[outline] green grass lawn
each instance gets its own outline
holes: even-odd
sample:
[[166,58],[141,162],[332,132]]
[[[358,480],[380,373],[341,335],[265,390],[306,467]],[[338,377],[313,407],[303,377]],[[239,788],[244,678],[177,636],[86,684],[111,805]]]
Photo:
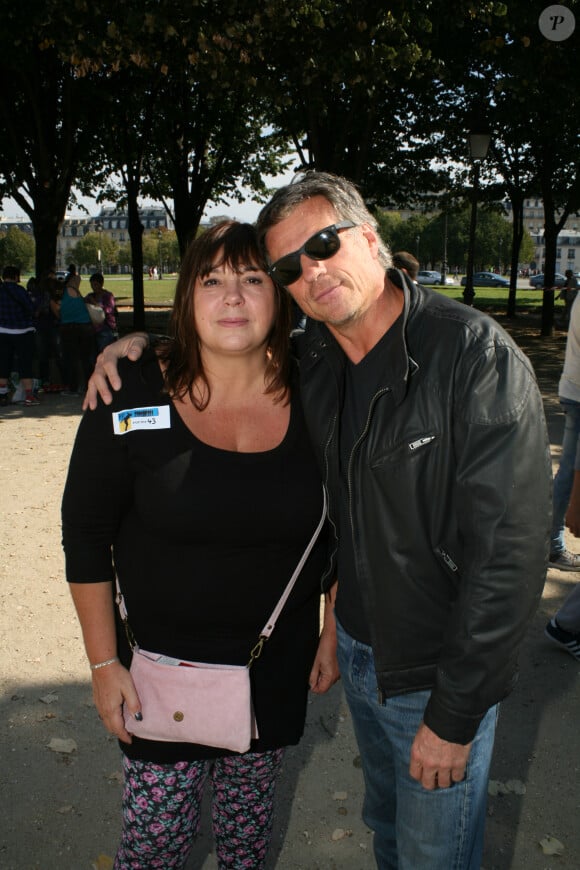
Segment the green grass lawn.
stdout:
[[[155,304],[157,305],[165,303],[171,306],[174,296],[177,279],[177,274],[164,276],[161,280],[152,280],[144,275],[144,289],[145,303]],[[133,291],[133,283],[131,275],[105,275],[105,288],[114,294],[118,305],[128,304],[132,305]],[[85,295],[90,289],[87,282],[86,289],[84,277],[81,286],[81,292]]]

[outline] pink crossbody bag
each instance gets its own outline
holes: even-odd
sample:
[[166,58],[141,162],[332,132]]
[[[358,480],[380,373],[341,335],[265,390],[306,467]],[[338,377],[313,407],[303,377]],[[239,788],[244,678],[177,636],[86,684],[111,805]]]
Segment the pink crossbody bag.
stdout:
[[138,645],[128,623],[128,615],[118,578],[116,582],[116,600],[133,654],[130,670],[140,701],[142,718],[138,721],[125,707],[124,715],[126,730],[141,738],[158,741],[187,742],[244,753],[250,749],[251,740],[259,737],[251,696],[250,668],[261,653],[265,643],[271,635],[281,612],[324,524],[327,506],[326,494],[323,487],[323,511],[317,527],[278,603],[259,635],[257,642],[251,651],[247,665],[236,666],[179,660],[141,649]]

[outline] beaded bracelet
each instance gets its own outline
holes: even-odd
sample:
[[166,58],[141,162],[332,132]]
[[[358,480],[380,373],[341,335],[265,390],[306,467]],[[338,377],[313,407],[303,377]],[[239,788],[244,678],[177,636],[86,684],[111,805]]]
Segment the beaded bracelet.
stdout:
[[93,671],[105,667],[114,663],[119,662],[119,658],[116,656],[114,657],[96,664],[90,664],[90,670]]

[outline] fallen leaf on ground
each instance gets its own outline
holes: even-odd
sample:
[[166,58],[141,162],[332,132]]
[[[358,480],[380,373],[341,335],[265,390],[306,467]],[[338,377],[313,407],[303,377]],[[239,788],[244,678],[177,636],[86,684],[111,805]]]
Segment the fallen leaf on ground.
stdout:
[[117,782],[122,784],[124,781],[124,777],[122,772],[116,771],[108,775],[107,779],[112,782]]
[[556,838],[549,835],[538,841],[545,855],[562,855],[564,851],[564,845]]
[[527,790],[526,785],[522,781],[515,779],[506,781],[506,786],[509,792],[520,795],[525,795]]
[[92,866],[93,870],[112,870],[114,864],[113,859],[109,856],[104,854],[100,854],[96,860],[92,862]]
[[47,746],[51,751],[66,754],[70,754],[76,751],[77,747],[77,743],[71,738],[52,738]]
[[488,795],[493,796],[511,794],[523,795],[526,794],[526,786],[521,780],[512,779],[504,783],[498,780],[489,780],[488,785]]

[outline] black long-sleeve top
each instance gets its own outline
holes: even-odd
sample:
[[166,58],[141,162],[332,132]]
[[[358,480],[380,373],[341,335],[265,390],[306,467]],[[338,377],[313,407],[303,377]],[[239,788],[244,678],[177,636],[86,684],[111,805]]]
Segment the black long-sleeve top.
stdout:
[[[293,390],[289,428],[280,446],[261,453],[234,453],[204,444],[186,427],[164,390],[156,356],[148,352],[139,363],[121,362],[122,389],[115,395],[113,404],[83,415],[71,459],[62,508],[67,581],[76,583],[110,581],[117,571],[134,635],[142,648],[184,659],[245,665],[260,632],[285,587],[318,522],[322,508],[320,476],[309,444],[297,391]],[[253,697],[260,738],[251,745],[254,752],[297,743],[303,732],[309,675],[318,642],[320,587],[326,552],[326,536],[322,534],[303,570],[270,640],[251,670]],[[132,758],[162,762],[197,759],[223,753],[194,745],[156,742],[137,739],[120,747]],[[119,654],[124,665],[130,665],[131,652],[118,619]],[[156,420],[140,426],[136,421]]]

